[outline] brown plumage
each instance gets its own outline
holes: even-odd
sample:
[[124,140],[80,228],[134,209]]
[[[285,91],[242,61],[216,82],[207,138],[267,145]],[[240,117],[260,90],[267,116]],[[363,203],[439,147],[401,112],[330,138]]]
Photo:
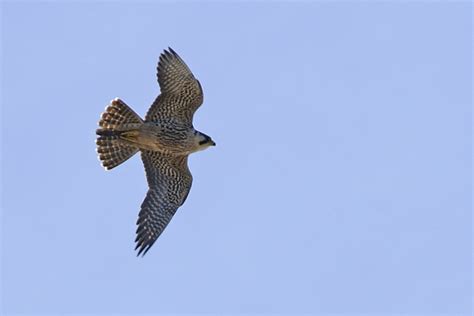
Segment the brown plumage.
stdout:
[[194,129],[192,121],[195,112],[203,102],[203,95],[201,85],[178,54],[170,48],[161,54],[157,69],[157,77],[161,92],[148,111],[144,121],[128,106],[120,99],[114,99],[102,114],[97,131],[97,151],[103,166],[109,170],[122,163],[140,150],[146,173],[149,189],[141,207],[137,224],[136,248],[139,254],[144,255],[151,247],[166,227],[177,210],[185,201],[189,193],[192,182],[192,176],[187,166],[188,154],[216,145],[210,137]]

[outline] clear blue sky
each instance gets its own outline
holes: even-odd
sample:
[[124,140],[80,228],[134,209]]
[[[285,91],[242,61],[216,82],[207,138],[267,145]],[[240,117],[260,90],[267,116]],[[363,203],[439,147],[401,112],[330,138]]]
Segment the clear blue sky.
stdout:
[[[240,314],[396,314],[427,315],[437,313],[468,315],[471,311],[472,289],[471,184],[472,98],[472,8],[470,2],[364,2],[195,3],[59,2],[38,3],[9,1],[1,3],[2,17],[2,311],[6,314],[161,314],[189,313]],[[120,97],[143,115],[160,90],[155,80],[155,65],[162,50],[171,45],[186,61],[203,86],[206,101],[195,116],[195,126],[218,142],[216,146],[189,158],[194,181],[188,200],[145,258],[137,258],[133,250],[136,218],[147,187],[139,155],[109,173],[104,171],[95,156],[95,131],[99,115],[112,98]]]

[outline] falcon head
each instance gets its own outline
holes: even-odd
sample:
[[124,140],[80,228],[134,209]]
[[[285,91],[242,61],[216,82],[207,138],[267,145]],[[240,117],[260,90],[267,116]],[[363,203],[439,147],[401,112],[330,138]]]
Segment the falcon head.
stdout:
[[203,133],[199,132],[196,131],[195,137],[195,141],[197,146],[197,151],[203,150],[211,146],[215,146],[216,144],[209,136]]

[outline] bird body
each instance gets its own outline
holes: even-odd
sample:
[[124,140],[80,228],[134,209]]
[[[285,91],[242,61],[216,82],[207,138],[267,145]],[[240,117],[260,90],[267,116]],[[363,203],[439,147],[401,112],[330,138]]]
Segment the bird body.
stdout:
[[192,184],[192,177],[187,164],[189,154],[202,150],[215,144],[210,137],[194,129],[192,122],[194,113],[203,101],[203,97],[201,85],[178,54],[170,48],[160,55],[157,71],[158,81],[162,92],[156,99],[148,111],[144,120],[119,98],[114,99],[106,108],[99,121],[99,129],[95,132],[98,136],[96,143],[100,161],[105,168],[109,170],[119,165],[140,151],[146,174],[149,189],[141,207],[137,224],[136,248],[139,255],[147,252],[164,230],[179,207],[185,202]]
[[203,146],[200,142],[206,140],[206,136],[192,127],[173,120],[159,122],[145,122],[137,127],[126,130],[120,133],[121,138],[124,142],[143,150],[148,150],[161,152],[166,154],[183,155],[188,155],[194,152],[207,148],[208,142]]

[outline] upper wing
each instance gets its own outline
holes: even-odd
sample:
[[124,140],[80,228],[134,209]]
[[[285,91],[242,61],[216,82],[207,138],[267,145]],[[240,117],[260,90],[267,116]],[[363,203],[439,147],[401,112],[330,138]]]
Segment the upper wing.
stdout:
[[188,67],[178,54],[168,47],[169,50],[164,50],[160,57],[157,69],[157,77],[161,89],[161,93],[151,106],[146,116],[146,121],[155,121],[160,119],[180,116],[184,119],[190,120],[191,124],[193,114],[203,102],[203,94],[201,86],[199,82],[194,76]]
[[181,156],[177,157],[162,154],[158,152],[148,151],[142,151],[142,159],[144,164],[149,187],[146,197],[142,204],[137,223],[136,249],[138,249],[138,255],[146,253],[151,247],[166,227],[179,207],[183,204],[187,197],[191,187],[192,181],[192,176],[187,165],[187,156]]

